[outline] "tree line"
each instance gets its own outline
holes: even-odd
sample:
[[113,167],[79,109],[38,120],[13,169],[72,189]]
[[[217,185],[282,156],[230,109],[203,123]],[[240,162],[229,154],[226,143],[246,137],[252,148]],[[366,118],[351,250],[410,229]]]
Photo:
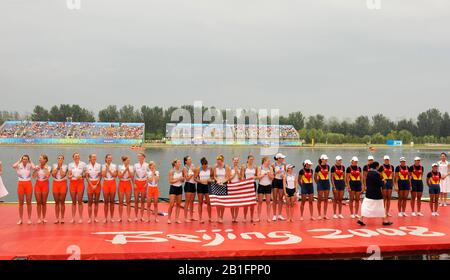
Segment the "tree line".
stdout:
[[[334,117],[327,118],[321,114],[306,116],[301,112],[293,112],[279,118],[279,123],[293,125],[299,132],[300,138],[311,144],[313,138],[316,143],[338,144],[347,143],[363,143],[382,144],[389,140],[401,140],[405,143],[413,142],[418,143],[445,143],[450,144],[450,114],[434,108],[418,114],[415,119],[411,118],[394,121],[380,113],[371,117],[362,115],[353,120],[340,120]],[[21,116],[16,112],[0,111],[0,122],[11,119],[24,119],[36,121],[54,121],[93,122],[97,120],[101,122],[143,122],[146,126],[146,140],[160,139],[165,136],[166,123],[172,122],[172,114],[178,107],[163,108],[158,106],[150,107],[145,105],[139,108],[129,105],[118,107],[114,105],[110,105],[98,112],[97,118],[93,112],[78,105],[61,104],[47,109],[39,105],[35,107],[31,115]],[[178,108],[186,109],[194,120],[194,107],[190,105],[185,105]],[[217,111],[225,121],[226,111],[210,107]],[[220,116],[212,116],[211,122]],[[250,118],[247,116],[244,122],[248,123]],[[207,107],[203,107],[202,111],[206,113]],[[267,123],[271,122],[269,117]],[[243,114],[248,115],[249,111]]]

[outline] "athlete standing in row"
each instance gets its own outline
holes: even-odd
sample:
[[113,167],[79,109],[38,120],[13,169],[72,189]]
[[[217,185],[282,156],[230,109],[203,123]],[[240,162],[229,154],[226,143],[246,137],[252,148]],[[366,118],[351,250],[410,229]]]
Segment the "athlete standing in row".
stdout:
[[32,223],[31,219],[32,211],[32,196],[33,190],[31,178],[32,177],[32,173],[35,168],[35,166],[28,155],[24,155],[15,163],[11,166],[16,170],[18,177],[18,188],[19,210],[19,220],[16,224],[21,225],[23,221],[23,209],[24,201],[26,201],[27,206],[28,222],[27,222],[30,226]]
[[48,161],[47,155],[42,154],[39,159],[39,164],[35,168],[33,172],[33,178],[35,178],[35,197],[37,205],[37,213],[38,219],[37,223],[39,224],[43,223],[47,223],[46,217],[47,203],[48,196],[49,190],[49,180],[51,173],[51,168],[47,165]]
[[83,199],[85,186],[84,185],[84,177],[86,168],[86,164],[80,160],[80,154],[76,152],[72,155],[73,161],[69,164],[68,168],[70,184],[70,193],[72,201],[72,216],[71,223],[75,223],[75,219],[77,210],[77,205],[78,207],[79,218],[78,223],[83,223]]
[[343,219],[344,217],[342,214],[343,198],[346,185],[345,176],[345,167],[342,163],[343,158],[341,156],[337,156],[335,165],[331,166],[331,179],[333,190],[333,219],[339,219],[337,218]]
[[[216,184],[226,186],[226,185],[230,178],[231,174],[231,170],[229,166],[224,163],[225,159],[223,155],[219,155],[217,158],[216,163],[213,174],[214,179],[216,183]],[[224,206],[216,206],[217,213],[218,217],[218,223],[223,223],[223,218],[225,209]]]
[[369,165],[370,166],[373,162],[374,164],[375,158],[371,155],[369,155],[368,158],[367,164],[363,167],[362,174],[362,184],[365,189],[366,187],[366,181],[367,175],[370,169]]
[[[363,191],[362,186],[362,171],[358,164],[359,161],[357,157],[353,157],[351,161],[351,165],[347,168],[346,173],[346,181],[350,199],[349,206],[350,204],[351,219],[360,218],[359,214],[360,202],[361,192]],[[365,173],[367,175],[370,169],[369,167]]]
[[[94,212],[94,217],[93,221],[98,224],[98,211],[101,192],[101,182],[102,176],[101,171],[102,167],[97,161],[97,155],[93,153],[89,155],[89,162],[86,167],[86,178],[88,185],[88,214],[89,216],[88,223],[92,223],[92,212]],[[92,208],[94,204],[94,209]]]
[[438,163],[439,167],[439,171],[441,174],[441,183],[440,181],[441,192],[440,197],[441,195],[441,205],[445,207],[447,206],[447,195],[450,191],[450,163],[447,159],[447,154],[445,153],[441,153],[440,158],[441,156],[441,159]]
[[273,216],[272,221],[276,221],[278,220],[283,221],[287,220],[282,216],[282,210],[284,198],[283,182],[286,171],[286,167],[285,160],[286,156],[281,153],[277,153],[274,158],[275,160],[271,167],[274,172],[274,178],[272,184],[272,195],[273,203],[272,201],[273,211]]
[[185,222],[189,222],[194,221],[193,213],[194,211],[194,202],[196,193],[195,174],[195,168],[192,162],[192,158],[190,156],[186,156],[184,159],[183,175],[185,179],[184,190],[185,194],[184,215]]
[[394,179],[395,171],[394,166],[390,164],[390,157],[386,155],[384,157],[384,163],[381,167],[380,165],[379,170],[378,170],[382,177],[384,185],[382,189],[384,203],[386,214],[386,216],[390,217],[391,216],[390,212],[390,208],[393,188],[394,184]]
[[303,165],[303,169],[299,171],[298,181],[301,189],[301,204],[300,208],[301,216],[300,220],[303,221],[303,217],[306,201],[308,198],[309,209],[311,220],[315,220],[313,213],[314,207],[313,209],[314,194],[313,181],[313,177],[312,162],[306,159]]
[[[230,168],[230,183],[236,183],[240,181],[242,179],[241,176],[240,168],[239,163],[239,157],[234,157],[232,162],[232,166]],[[238,222],[237,220],[239,212],[239,207],[230,207],[232,218],[232,223],[236,223]]]
[[171,219],[172,217],[173,208],[176,207],[176,211],[175,216],[177,225],[182,223],[179,219],[179,216],[181,205],[182,196],[183,190],[182,186],[185,181],[183,174],[181,164],[182,166],[181,160],[175,159],[172,163],[172,168],[169,172],[169,182],[170,186],[169,193],[170,202],[168,210],[168,224],[172,223]]
[[[424,216],[421,212],[421,202],[423,191],[424,186],[423,182],[424,170],[423,166],[421,164],[421,157],[415,157],[413,165],[409,167],[410,176],[411,180],[411,202],[412,216]],[[415,210],[416,204],[417,202],[417,215]]]
[[145,205],[147,193],[147,175],[149,171],[149,165],[145,160],[146,156],[142,153],[138,153],[137,156],[138,162],[134,166],[135,179],[134,183],[135,187],[134,191],[135,209],[135,222],[139,221],[144,221],[144,217]]
[[210,223],[212,222],[212,213],[211,205],[209,197],[209,191],[210,185],[212,181],[212,169],[209,167],[207,159],[203,157],[200,162],[201,165],[198,169],[196,173],[197,175],[196,180],[197,184],[198,206],[199,220],[200,224],[204,224],[203,215],[203,204],[206,203],[207,207],[208,218]]
[[53,165],[52,171],[53,183],[53,195],[55,203],[55,213],[56,219],[55,224],[60,224],[58,223],[64,224],[65,208],[65,202],[67,190],[67,172],[68,168],[66,164],[64,164],[64,155],[59,155],[57,159],[57,163]]
[[119,191],[118,195],[119,199],[119,222],[122,222],[123,213],[124,199],[125,198],[127,214],[127,218],[128,222],[131,222],[131,195],[133,188],[134,172],[134,168],[130,164],[130,160],[128,156],[121,156],[122,164],[118,167],[119,187]]
[[315,174],[315,181],[317,185],[318,195],[318,215],[319,213],[318,219],[321,220],[322,218],[322,203],[323,205],[323,219],[329,219],[327,216],[328,203],[330,188],[330,168],[328,164],[328,156],[322,154],[318,162],[320,164],[316,167]]
[[439,171],[439,164],[435,162],[432,166],[432,171],[427,174],[427,184],[429,188],[430,206],[432,216],[439,216],[438,210],[439,204],[440,185],[441,179],[441,174]]
[[267,222],[270,222],[270,212],[271,212],[270,208],[272,187],[272,183],[274,176],[274,174],[270,164],[270,160],[267,156],[262,159],[262,165],[258,169],[257,173],[257,177],[259,181],[258,190],[257,189],[258,195],[258,217],[257,222],[261,221],[261,215],[263,199],[265,199],[266,206]]
[[[257,185],[256,181],[257,177],[257,168],[254,164],[254,156],[250,155],[249,155],[247,159],[247,163],[241,166],[241,177],[245,179],[255,179],[254,188],[255,186],[255,192],[257,189]],[[243,223],[247,222],[247,217],[249,209],[250,211],[250,221],[254,223],[254,205],[250,205],[252,206],[245,206],[244,209],[244,218]]]
[[158,209],[159,193],[159,188],[158,186],[160,178],[160,174],[158,170],[156,170],[156,163],[152,161],[151,160],[149,164],[148,181],[148,195],[147,206],[148,220],[150,223],[151,219],[151,206],[153,203],[153,208],[154,220],[157,224],[159,222],[158,217],[159,213]]
[[[113,159],[112,154],[107,154],[105,157],[105,163],[102,167],[103,186],[104,206],[104,212],[105,218],[104,222],[107,223],[107,221],[113,222],[114,220],[115,196],[117,187],[116,184],[116,179],[118,174],[117,165],[112,163]],[[108,220],[108,212],[111,218]]]
[[411,184],[408,165],[407,167],[406,163],[406,159],[403,157],[400,158],[400,165],[396,167],[395,172],[395,189],[398,193],[398,217],[405,217],[409,216],[405,213],[406,210],[407,200],[409,193],[411,189]]
[[283,178],[283,187],[284,193],[286,197],[287,203],[286,207],[287,217],[287,221],[292,223],[293,221],[294,223],[294,214],[295,204],[297,199],[298,179],[293,172],[293,169],[296,167],[290,164],[286,166],[286,173],[284,177]]

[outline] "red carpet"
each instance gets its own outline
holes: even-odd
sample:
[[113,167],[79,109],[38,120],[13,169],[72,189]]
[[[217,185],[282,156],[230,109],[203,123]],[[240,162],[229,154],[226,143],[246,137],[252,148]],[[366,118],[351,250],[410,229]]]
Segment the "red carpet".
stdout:
[[[382,228],[378,220],[368,220],[369,225],[363,228],[357,225],[354,219],[319,221],[297,221],[291,224],[286,222],[247,224],[242,223],[231,224],[229,210],[226,210],[226,221],[223,225],[215,224],[200,225],[198,222],[168,225],[165,217],[160,217],[160,223],[130,223],[126,222],[109,224],[69,224],[70,204],[66,208],[66,225],[53,225],[53,205],[49,204],[48,225],[17,225],[17,205],[0,205],[0,259],[12,259],[18,257],[25,257],[31,259],[64,259],[80,257],[82,259],[179,259],[244,257],[249,258],[286,256],[331,257],[350,254],[366,254],[370,245],[379,246],[382,255],[390,252],[403,253],[410,251],[427,251],[450,250],[450,207],[440,207],[440,217],[430,217],[428,204],[423,203],[424,217],[393,218],[394,226]],[[167,207],[166,203],[160,203],[160,210],[166,211]],[[33,216],[35,217],[35,205],[33,205]],[[100,204],[100,214],[104,210]],[[344,208],[348,217],[348,207]],[[87,204],[84,209],[87,215]]]

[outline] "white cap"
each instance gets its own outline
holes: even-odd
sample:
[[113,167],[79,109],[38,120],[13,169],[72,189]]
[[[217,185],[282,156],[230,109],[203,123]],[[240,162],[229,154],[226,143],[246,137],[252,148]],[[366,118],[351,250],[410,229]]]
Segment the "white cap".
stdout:
[[279,158],[284,159],[287,157],[285,155],[281,153],[277,153],[275,156],[276,159],[281,159]]
[[371,154],[369,157],[368,155],[368,160],[375,160],[375,159]]
[[433,162],[432,167],[438,167],[439,166],[438,163],[434,163]]
[[354,156],[355,157],[352,157],[351,161],[354,162],[358,162],[359,161],[358,157]]
[[312,165],[312,162],[309,160],[305,160],[304,162],[305,166],[307,164]]
[[321,160],[328,160],[328,156],[324,154],[323,153],[320,157]]
[[390,160],[390,157],[387,155],[385,155],[384,158],[384,160]]
[[286,167],[286,169],[295,168],[295,166],[291,164],[288,164]]
[[400,162],[406,162],[406,158],[405,157],[401,157],[400,160]]
[[337,157],[336,155],[336,161],[339,161],[343,159],[342,156],[338,155]]
[[421,158],[417,156],[417,157],[414,158],[414,161],[420,161],[421,159]]

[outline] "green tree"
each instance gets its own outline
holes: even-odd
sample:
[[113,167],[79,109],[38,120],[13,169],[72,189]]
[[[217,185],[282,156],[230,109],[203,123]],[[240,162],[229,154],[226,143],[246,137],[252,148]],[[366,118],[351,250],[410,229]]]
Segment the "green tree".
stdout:
[[369,134],[371,129],[369,117],[365,116],[361,116],[357,117],[353,125],[353,133],[354,135],[362,137]]
[[137,122],[141,122],[142,121],[142,117],[140,112],[133,107],[135,106],[129,105],[125,105],[120,109],[119,114],[120,117],[119,118],[120,122],[131,123]]
[[100,110],[98,115],[100,123],[101,122],[119,122],[120,120],[120,115],[116,105],[109,105],[108,107],[102,110]]
[[[286,119],[286,123],[285,124],[293,125],[295,129],[299,130],[304,128],[305,124],[305,118],[301,112],[299,111],[290,113]],[[281,122],[281,116],[280,118],[280,124]]]
[[450,117],[448,112],[445,112],[443,115],[440,131],[440,136],[442,137],[446,137],[450,136]]
[[416,123],[411,119],[403,119],[398,122],[396,126],[396,130],[400,131],[401,130],[406,130],[410,131],[414,135],[418,135],[417,130],[418,130],[417,127]]
[[49,119],[49,114],[48,110],[41,106],[37,105],[35,107],[31,116],[31,120],[34,121],[48,121]]
[[325,118],[323,115],[319,114],[318,114],[314,116],[309,116],[306,124],[306,128],[309,129],[324,129],[325,127]]
[[442,116],[441,112],[437,109],[430,109],[425,112],[420,113],[418,117],[417,118],[418,133],[420,136],[431,135],[440,135],[440,132],[442,120]]
[[390,120],[382,114],[378,114],[372,117],[373,126],[372,124],[372,133],[380,133],[381,135],[385,135],[395,128],[395,124]]

